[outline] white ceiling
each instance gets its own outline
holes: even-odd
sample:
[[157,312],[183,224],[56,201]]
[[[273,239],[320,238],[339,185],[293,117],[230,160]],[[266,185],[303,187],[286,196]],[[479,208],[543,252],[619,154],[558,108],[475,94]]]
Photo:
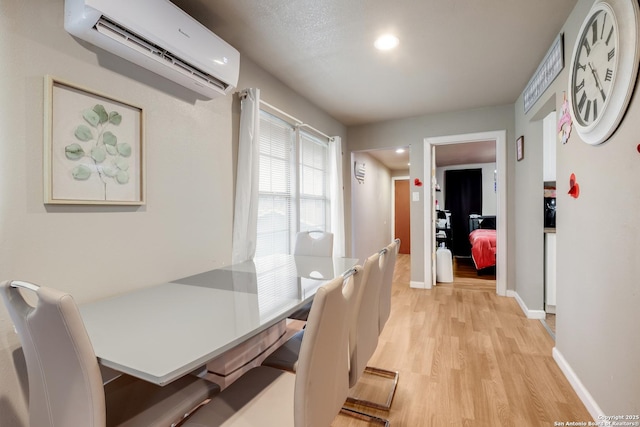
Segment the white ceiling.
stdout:
[[436,166],[445,166],[480,163],[492,163],[496,162],[496,141],[481,141],[470,143],[462,143],[436,146]]
[[367,153],[374,157],[389,169],[393,171],[401,171],[409,169],[409,153],[410,155],[409,147],[397,147],[406,150],[402,153],[396,153],[397,148],[374,150],[367,151]]
[[[457,165],[483,163],[496,163],[496,145],[495,141],[475,141],[471,143],[460,143],[436,146],[436,166],[439,167]],[[389,169],[393,171],[409,170],[409,147],[398,147],[406,150],[402,153],[397,153],[396,148],[388,149],[371,150],[367,152],[378,160]]]
[[[514,103],[521,93],[554,40],[578,0],[250,0],[171,0],[274,76],[345,125],[355,125],[406,117]],[[384,32],[394,32],[400,40],[400,46],[392,52],[379,52],[373,46],[374,39]]]
[[[554,40],[577,0],[246,0],[171,0],[284,83],[346,125],[360,124],[397,118],[513,103],[517,99]],[[400,46],[392,52],[379,52],[373,46],[374,39],[384,32],[394,32],[400,40]]]

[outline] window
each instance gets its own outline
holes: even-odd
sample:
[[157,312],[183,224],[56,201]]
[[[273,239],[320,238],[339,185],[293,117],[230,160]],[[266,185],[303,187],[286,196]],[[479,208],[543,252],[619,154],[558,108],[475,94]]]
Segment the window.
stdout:
[[328,194],[328,142],[323,142],[307,133],[301,131],[300,140],[300,210],[300,220],[299,231],[321,230],[325,231],[329,229],[326,218],[330,218]]
[[319,230],[329,230],[330,204],[328,194],[328,143],[302,130],[296,131],[292,125],[262,110],[260,119],[259,180],[258,215],[256,257],[277,253],[290,254],[296,231]]

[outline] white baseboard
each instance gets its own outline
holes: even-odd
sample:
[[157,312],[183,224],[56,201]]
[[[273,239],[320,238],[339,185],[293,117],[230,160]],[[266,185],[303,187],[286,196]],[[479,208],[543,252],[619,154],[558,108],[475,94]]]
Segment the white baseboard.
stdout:
[[598,421],[603,419],[604,413],[570,366],[558,349],[554,346],[552,353],[554,359],[578,396],[594,420]]
[[544,319],[546,314],[545,314],[544,310],[532,310],[528,309],[528,308],[524,302],[520,297],[516,291],[512,290],[507,290],[507,296],[515,298],[527,318],[532,319]]
[[412,281],[410,281],[410,287],[413,288],[426,289],[424,288],[429,289],[432,287],[426,287],[424,282]]

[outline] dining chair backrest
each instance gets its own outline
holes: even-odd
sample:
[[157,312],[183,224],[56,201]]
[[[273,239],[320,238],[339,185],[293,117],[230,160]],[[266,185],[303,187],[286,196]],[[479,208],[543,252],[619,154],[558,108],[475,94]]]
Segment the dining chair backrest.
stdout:
[[28,303],[23,296],[19,288],[25,288],[25,282],[0,282],[0,292],[20,338],[27,367],[29,387],[29,409],[30,425],[39,427],[62,426],[104,427],[106,423],[106,409],[102,378],[95,354],[78,309],[72,297],[68,294],[54,289],[27,284],[38,300],[34,306]]
[[333,233],[321,231],[305,231],[296,233],[296,240],[294,248],[294,255],[307,256],[322,256],[331,257],[333,252]]
[[349,377],[350,387],[353,387],[361,376],[369,360],[377,348],[379,332],[379,309],[380,291],[383,275],[383,268],[379,253],[375,253],[366,260],[362,268],[362,281],[357,293],[355,305],[351,315],[350,325],[350,364]]
[[384,264],[384,272],[380,291],[379,316],[379,332],[381,333],[390,315],[391,309],[391,302],[392,286],[395,267],[400,241],[396,239],[384,249],[386,250],[382,256]]
[[349,388],[348,379],[348,341],[349,327],[348,316],[352,308],[357,281],[361,276],[357,273],[345,279],[338,277],[319,288],[315,296],[306,326],[299,355],[295,381],[294,408],[294,416],[295,426],[329,426],[346,400]]

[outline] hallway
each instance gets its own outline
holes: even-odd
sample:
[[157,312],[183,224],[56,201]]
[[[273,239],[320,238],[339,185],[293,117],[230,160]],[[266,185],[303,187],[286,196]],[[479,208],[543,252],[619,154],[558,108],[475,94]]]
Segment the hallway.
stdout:
[[[378,410],[377,415],[388,418],[393,426],[415,427],[468,426],[472,427],[521,426],[553,426],[555,422],[588,421],[592,419],[551,356],[554,343],[540,321],[527,319],[514,299],[495,295],[495,286],[459,281],[427,290],[409,288],[410,256],[399,254],[394,277],[391,316],[381,336],[377,351],[371,361],[370,366],[399,370],[400,377],[392,409],[388,414]],[[332,426],[361,426],[362,422],[339,416]]]

